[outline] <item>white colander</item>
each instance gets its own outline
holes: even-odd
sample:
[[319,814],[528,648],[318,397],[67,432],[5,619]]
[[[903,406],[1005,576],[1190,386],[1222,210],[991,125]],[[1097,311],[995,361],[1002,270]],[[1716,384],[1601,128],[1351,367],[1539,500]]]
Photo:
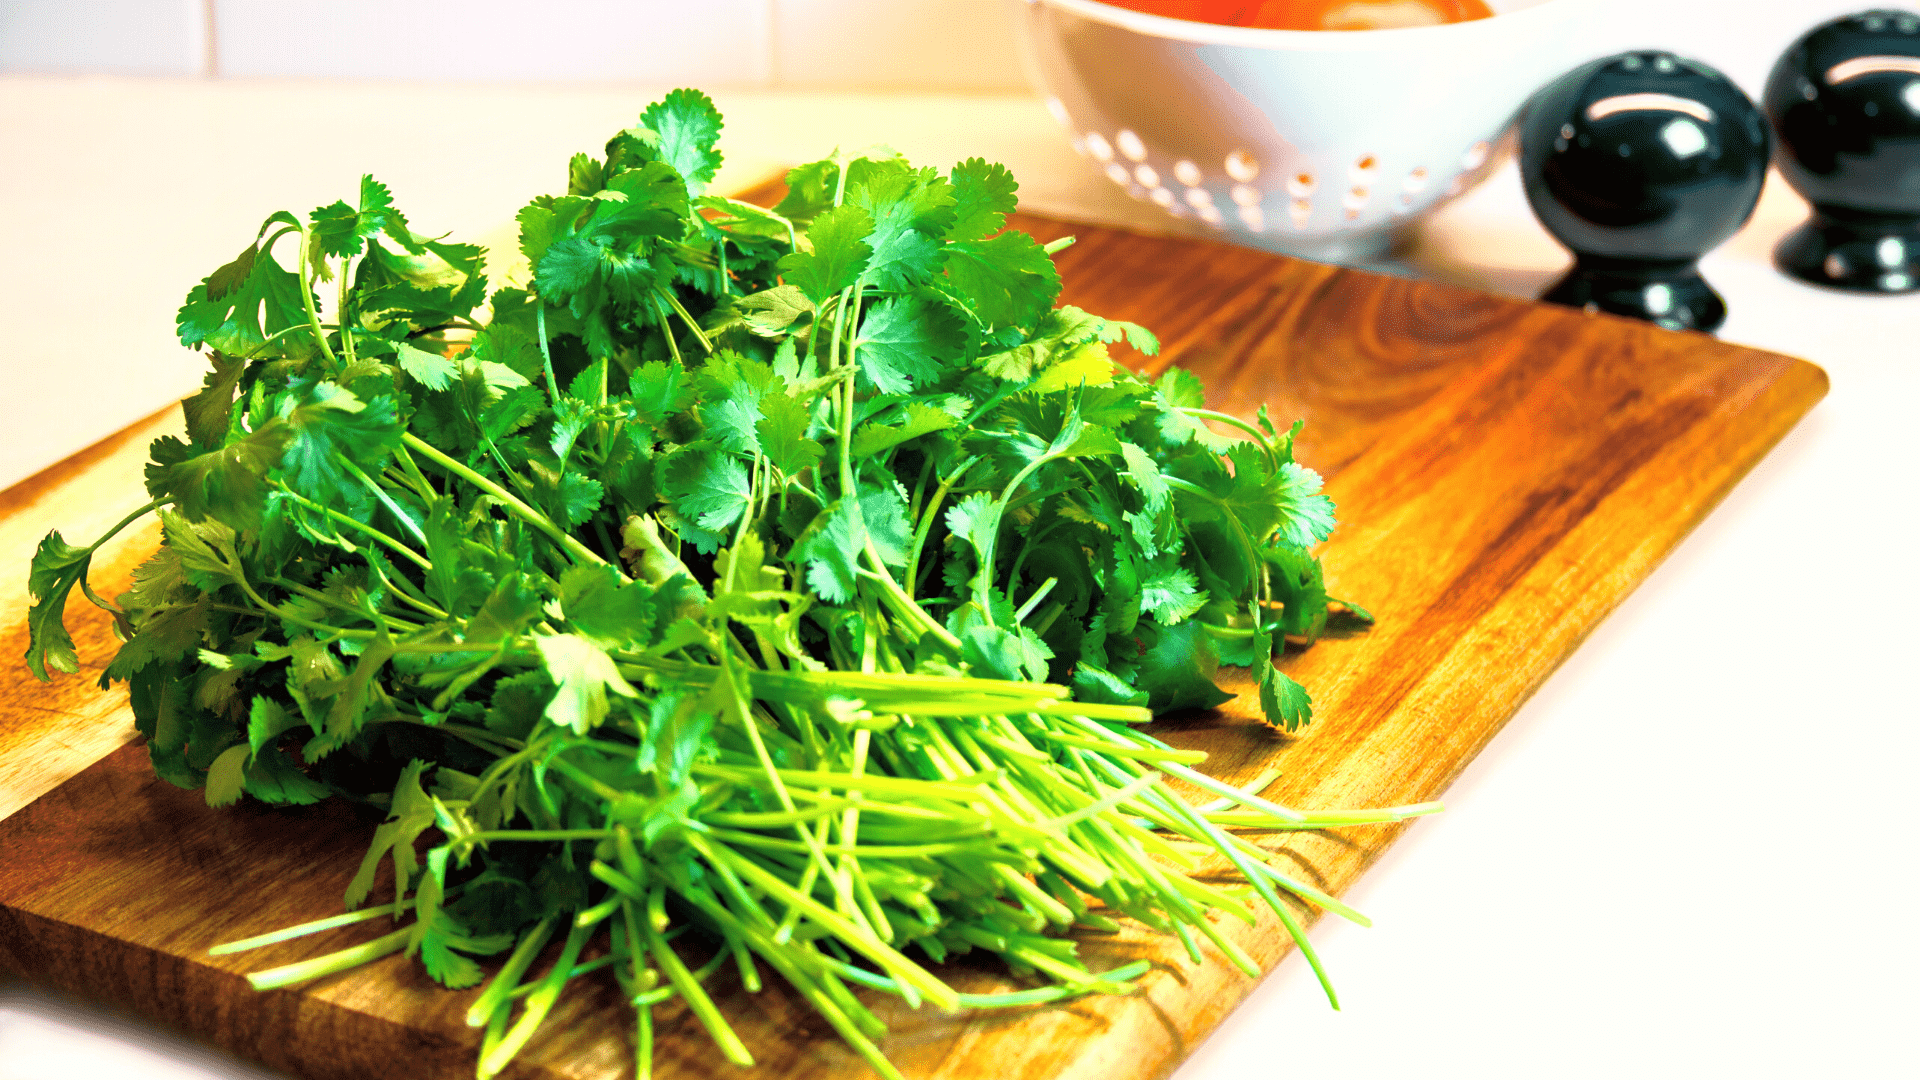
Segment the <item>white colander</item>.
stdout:
[[1024,62],[1076,148],[1134,196],[1158,204],[1174,217],[1197,218],[1245,244],[1324,261],[1360,262],[1386,254],[1413,219],[1466,189],[1490,171],[1513,117],[1536,88],[1596,53],[1583,33],[1596,0],[1491,0],[1494,17],[1456,24],[1373,31],[1309,32],[1219,26],[1153,16],[1089,0],[1007,0],[1015,6]]

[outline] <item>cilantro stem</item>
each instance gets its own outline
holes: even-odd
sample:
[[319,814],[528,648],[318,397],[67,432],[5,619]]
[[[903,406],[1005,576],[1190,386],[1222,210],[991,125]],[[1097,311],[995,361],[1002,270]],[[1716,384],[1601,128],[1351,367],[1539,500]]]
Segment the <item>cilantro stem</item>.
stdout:
[[348,317],[348,309],[350,289],[349,270],[351,263],[351,255],[342,256],[340,270],[338,276],[338,305],[336,314],[347,364],[350,366],[357,362],[352,330]]
[[[397,917],[401,912],[411,909],[415,902],[413,898],[402,898],[392,903],[320,919],[275,931],[213,946],[208,951],[208,955],[228,955],[251,950],[318,933],[391,915]],[[447,890],[445,895],[449,898],[459,893],[460,885]]]
[[[857,489],[851,464],[851,435],[854,406],[855,380],[850,378],[842,383],[836,404],[839,408],[837,439],[841,499],[854,499],[853,508],[858,521]],[[852,327],[848,326],[845,310],[850,297],[858,305],[858,286],[851,286],[841,292],[829,341],[829,369],[835,371],[842,367],[839,356],[842,335],[851,337]],[[854,371],[853,345],[850,339],[845,367]]]
[[708,356],[716,351],[711,341],[669,286],[661,289],[659,293],[680,317]]
[[1050,256],[1073,245],[1077,238],[1073,236],[1065,236],[1057,239],[1043,246],[1043,250]]
[[319,957],[247,975],[248,983],[257,991],[281,988],[316,978],[348,970],[403,949],[414,930],[410,925],[362,944]]
[[[368,618],[369,613],[316,589],[280,578],[270,578],[265,581],[325,605],[351,614],[361,618]],[[386,623],[389,629],[396,629],[403,633],[420,630],[422,625],[381,614],[380,620]]]
[[1248,433],[1266,454],[1272,467],[1277,470],[1281,464],[1278,452],[1259,428],[1229,414],[1205,409],[1183,407],[1179,410],[1189,416],[1214,420]]
[[[727,704],[746,733],[755,756],[784,810],[794,812],[796,806],[766,746],[757,722],[748,710],[739,693],[729,694]],[[847,885],[831,872],[831,866],[817,835],[797,820],[791,827],[805,843],[810,860],[816,862],[834,884],[836,897],[850,905],[851,897],[846,895]],[[732,687],[738,687],[732,678],[731,655],[723,651],[720,658],[721,676]]]
[[1283,821],[1303,821],[1305,817],[1301,812],[1275,804],[1250,793],[1240,791],[1213,778],[1176,764],[1169,763],[1165,767],[1168,772],[1237,803],[1268,814]]
[[991,592],[995,575],[995,551],[1001,520],[1015,492],[1041,466],[1055,459],[1057,455],[1043,454],[1029,463],[1009,481],[992,507],[993,517],[992,528],[986,530],[979,551],[980,566],[974,578],[975,601],[987,626],[992,627],[996,625],[992,610]]
[[489,1023],[497,1006],[504,1003],[520,977],[528,968],[549,939],[556,921],[556,915],[548,914],[523,932],[514,950],[500,970],[471,1005],[465,1016],[466,1024],[471,1027],[481,1027]]
[[487,752],[495,754],[511,753],[523,748],[523,744],[518,740],[495,734],[487,729],[452,723],[430,723],[422,719],[394,713],[387,718],[389,722],[402,722],[415,724],[432,730],[444,732]]
[[167,505],[167,499],[155,499],[132,511],[111,527],[86,549],[89,553],[95,551],[133,522],[146,515]]
[[352,631],[307,619],[287,611],[265,600],[248,581],[240,569],[236,558],[235,562],[229,564],[230,579],[236,584],[263,610],[282,620],[319,633],[337,636],[378,636],[371,631]]
[[436,619],[447,620],[452,618],[450,613],[434,605],[423,597],[417,595],[412,584],[404,576],[397,573],[390,577],[379,560],[367,558],[368,565],[378,580],[397,598],[412,607]]
[[244,351],[230,354],[233,358],[244,360],[256,359],[265,346],[290,333],[301,331],[307,331],[312,329],[311,324],[295,323],[267,335],[258,343],[248,347]]
[[[613,566],[578,540],[562,530],[550,520],[492,481],[425,442],[409,431],[402,436],[405,445],[487,493],[512,513],[542,532],[575,558],[593,565]],[[621,571],[622,582],[631,580]]]
[[979,460],[979,456],[971,456],[966,459],[942,480],[921,514],[914,536],[905,575],[909,600],[918,592],[919,578],[918,568],[921,554],[939,509],[952,489],[969,469]]
[[[865,525],[851,461],[852,426],[855,407],[857,342],[855,336],[864,285],[856,284],[841,292],[829,341],[829,369],[836,371],[844,369],[850,373],[842,382],[835,401],[839,413],[837,435],[841,499],[846,502],[863,538],[862,552],[869,563],[869,570],[861,574],[880,585],[883,599],[897,615],[957,652],[961,646],[958,638],[916,604],[911,596],[893,579]],[[840,346],[842,336],[848,338],[845,360],[841,361]],[[850,318],[846,311],[850,302],[853,309]],[[840,183],[844,189],[844,173]]]
[[677,339],[668,325],[668,312],[662,308],[657,292],[650,297],[654,313],[660,320],[661,334],[676,365],[684,367],[684,360],[677,344]]
[[838,207],[843,204],[847,180],[849,161],[842,158],[837,148],[831,159],[837,170],[837,175],[835,195],[833,201],[833,206]]
[[337,459],[356,477],[363,483],[376,498],[424,547],[428,541],[418,522],[400,506],[384,488],[370,477],[356,464],[349,458],[341,456]]
[[1248,533],[1233,509],[1224,499],[1203,487],[1170,474],[1164,474],[1163,481],[1170,487],[1194,495],[1219,507],[1225,517],[1232,525],[1234,534],[1240,538],[1249,560],[1249,570],[1264,567],[1264,560],[1260,557],[1256,543]]
[[417,493],[424,499],[433,500],[438,494],[404,445],[395,448],[395,456],[403,465],[408,475],[413,479]]
[[1023,623],[1030,612],[1058,585],[1058,577],[1049,577],[1042,583],[1015,613],[1015,623]]
[[551,355],[545,316],[545,300],[537,300],[536,305],[536,324],[538,340],[551,401],[557,404],[561,399]]
[[949,1011],[957,1008],[957,995],[950,987],[855,923],[809,896],[800,893],[784,880],[761,866],[753,859],[725,848],[714,848],[715,853],[735,871],[779,900],[800,907],[806,916],[891,973],[905,985],[918,990],[931,1002]]
[[310,260],[311,235],[307,225],[297,225],[299,237],[298,274],[303,304],[318,347],[330,365],[337,366],[338,361],[328,344],[318,316],[313,293]]
[[294,491],[282,481],[274,481],[275,486],[290,499],[312,511],[319,513],[339,524],[348,526],[383,544],[409,559],[426,571],[431,572],[432,564],[426,558],[387,534],[369,525],[360,522],[345,514],[315,502]]
[[599,840],[611,837],[611,829],[555,829],[549,830],[527,829],[507,829],[471,833],[459,838],[456,842],[469,847],[477,844],[504,841],[544,842],[580,840]]
[[[752,1056],[691,972],[666,940],[650,918],[638,919],[640,931],[645,935],[647,949],[671,984],[706,1028],[718,1047],[729,1062],[741,1067],[751,1067],[754,1063]],[[654,892],[657,897],[662,888],[656,884]]]
[[[90,567],[90,560],[93,553],[134,521],[166,505],[166,499],[155,499],[128,514],[87,547],[80,558]],[[83,571],[77,582],[86,598],[96,606],[115,615],[117,619],[124,617],[124,613],[116,606],[98,595],[91,586],[87,574]]]
[[492,1051],[483,1056],[477,1068],[480,1080],[486,1080],[499,1072],[524,1045],[547,1016],[567,980],[587,939],[597,926],[573,926],[564,942],[561,954],[555,964],[541,979],[525,1001],[522,1014]]

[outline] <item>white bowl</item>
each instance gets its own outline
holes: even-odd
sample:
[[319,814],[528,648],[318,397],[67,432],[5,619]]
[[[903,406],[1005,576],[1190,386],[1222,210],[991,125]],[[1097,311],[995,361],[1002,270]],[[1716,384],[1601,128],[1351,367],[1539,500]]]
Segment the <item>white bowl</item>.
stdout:
[[1149,15],[1089,0],[1008,0],[1015,6],[1024,63],[1074,144],[1116,183],[1178,217],[1200,219],[1244,244],[1322,261],[1359,262],[1379,258],[1395,246],[1412,220],[1462,192],[1492,169],[1514,117],[1533,91],[1590,56],[1585,34],[1595,0],[1489,0],[1494,17],[1456,24],[1367,31],[1287,31],[1213,25]]

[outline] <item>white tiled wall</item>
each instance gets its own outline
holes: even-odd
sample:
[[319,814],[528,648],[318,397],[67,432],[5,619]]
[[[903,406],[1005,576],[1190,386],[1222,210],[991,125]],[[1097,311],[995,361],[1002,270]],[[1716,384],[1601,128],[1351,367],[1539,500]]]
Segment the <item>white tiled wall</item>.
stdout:
[[[1027,90],[1011,39],[1015,0],[0,0],[0,72],[91,73],[501,82],[685,84],[724,88],[1018,92]],[[1758,91],[1774,58],[1799,33],[1833,14],[1872,7],[1913,6],[1913,0],[1600,0],[1605,15],[1595,48],[1666,47],[1715,64],[1751,93]]]
[[1014,9],[1002,0],[772,0],[774,78],[779,85],[797,87],[984,90],[1026,89],[1027,85],[1013,45]]
[[201,75],[209,70],[208,29],[210,0],[0,0],[0,72],[153,75]]
[[1002,0],[51,0],[0,0],[0,72],[92,73],[517,82],[597,82],[686,83],[722,87],[1018,91],[1027,88],[1012,46],[1010,10]]
[[765,85],[772,53],[768,0],[430,0],[213,0],[217,70],[222,76],[272,76],[497,81],[599,81],[694,82],[719,85]]

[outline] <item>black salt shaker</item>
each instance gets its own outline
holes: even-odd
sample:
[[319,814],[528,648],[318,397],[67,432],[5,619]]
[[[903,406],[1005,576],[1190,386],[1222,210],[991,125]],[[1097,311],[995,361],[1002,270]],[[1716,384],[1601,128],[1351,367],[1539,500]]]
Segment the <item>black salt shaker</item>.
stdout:
[[1530,100],[1520,126],[1520,163],[1527,196],[1539,220],[1577,256],[1573,270],[1542,297],[1546,301],[1647,319],[1666,328],[1711,331],[1725,321],[1725,303],[1697,272],[1697,259],[1736,233],[1752,213],[1765,180],[1771,137],[1759,110],[1731,81],[1710,67],[1660,51],[1634,51],[1587,63],[1548,85]]
[[1895,293],[1920,289],[1920,16],[1910,11],[1869,11],[1823,23],[1794,43],[1774,66],[1764,94],[1765,109],[1780,140],[1779,167],[1786,180],[1814,206],[1809,220],[1782,240],[1775,252],[1776,264],[1789,274],[1820,285],[1864,292]]

